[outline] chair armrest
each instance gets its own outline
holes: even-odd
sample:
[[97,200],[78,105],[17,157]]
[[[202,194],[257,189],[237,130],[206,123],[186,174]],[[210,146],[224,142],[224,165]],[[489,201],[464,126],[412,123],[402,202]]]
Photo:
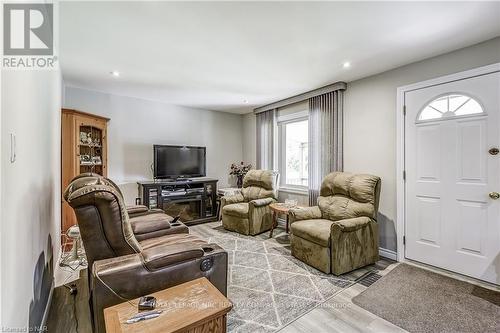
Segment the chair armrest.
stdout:
[[204,252],[201,246],[196,244],[167,244],[153,247],[142,251],[141,254],[145,267],[149,270],[156,270],[175,264],[193,259],[203,257]]
[[332,225],[332,228],[337,228],[344,232],[348,232],[355,231],[369,224],[369,223],[373,220],[368,217],[356,217],[358,218],[353,218],[335,221]]
[[144,205],[133,205],[129,206],[126,206],[126,209],[129,215],[144,213],[148,212],[149,208]]
[[[103,309],[124,302],[124,298],[132,300],[138,297],[146,295],[205,276],[222,294],[227,295],[227,270],[228,254],[221,247],[215,244],[207,244],[202,247],[207,249],[202,257],[188,260],[150,271],[144,265],[143,256],[139,253],[95,261],[92,268],[91,281],[91,293],[95,328],[94,332],[105,332]],[[208,262],[212,267],[207,270],[202,270],[203,264]]]
[[290,209],[289,213],[290,219],[290,223],[292,223],[296,221],[314,219],[321,219],[322,215],[321,211],[318,206],[313,206],[311,207],[299,207]]
[[269,197],[267,198],[256,199],[249,202],[249,203],[255,207],[260,207],[268,205],[274,202],[276,202],[276,200],[272,198]]

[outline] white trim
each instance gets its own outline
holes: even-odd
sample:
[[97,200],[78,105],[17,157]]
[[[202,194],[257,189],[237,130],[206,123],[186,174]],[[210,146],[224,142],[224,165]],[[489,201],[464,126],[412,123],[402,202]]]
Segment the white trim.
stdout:
[[397,245],[397,260],[400,262],[407,262],[404,253],[403,238],[405,234],[405,184],[403,178],[405,155],[404,138],[405,140],[404,129],[404,121],[403,110],[405,103],[405,93],[415,90],[421,89],[433,86],[452,82],[496,72],[500,72],[500,63],[496,63],[490,65],[484,66],[469,70],[424,81],[400,87],[397,88],[397,103],[396,122],[397,128],[396,132],[397,144],[397,172],[396,176],[397,182],[397,202],[396,223]]
[[304,188],[294,188],[286,186],[280,186],[278,190],[278,192],[281,192],[295,194],[301,195],[308,196],[308,191],[307,187],[304,186]]
[[411,265],[422,269],[446,276],[475,285],[485,288],[497,291],[500,291],[500,287],[497,285],[481,280],[464,275],[444,269],[436,267],[415,261],[409,259],[405,260],[405,264]]
[[379,247],[379,255],[386,258],[397,261],[397,252],[395,251],[390,250]]
[[295,113],[278,117],[276,122],[277,128],[275,139],[275,152],[274,156],[278,171],[280,174],[280,191],[293,193],[296,192],[300,194],[308,193],[308,186],[286,184],[286,168],[285,164],[286,156],[286,125],[289,124],[304,121],[309,121],[309,111],[300,111]]
[[278,123],[287,122],[294,122],[302,120],[307,120],[309,116],[309,111],[307,110],[303,110],[305,111],[301,111],[289,114],[283,115],[277,117],[277,121]]

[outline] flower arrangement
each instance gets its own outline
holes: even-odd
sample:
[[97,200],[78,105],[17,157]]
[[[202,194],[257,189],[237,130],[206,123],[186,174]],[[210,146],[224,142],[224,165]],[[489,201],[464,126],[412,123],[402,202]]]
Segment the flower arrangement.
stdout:
[[252,167],[252,165],[250,164],[245,164],[242,160],[239,164],[235,163],[231,163],[229,175],[232,175],[237,177],[237,187],[241,189],[243,182],[243,178],[246,174]]

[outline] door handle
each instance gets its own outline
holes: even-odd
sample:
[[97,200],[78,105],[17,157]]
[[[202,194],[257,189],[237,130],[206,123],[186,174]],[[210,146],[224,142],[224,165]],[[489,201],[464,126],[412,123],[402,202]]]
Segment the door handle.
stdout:
[[490,198],[494,200],[496,200],[500,198],[500,193],[496,192],[490,192],[489,195]]

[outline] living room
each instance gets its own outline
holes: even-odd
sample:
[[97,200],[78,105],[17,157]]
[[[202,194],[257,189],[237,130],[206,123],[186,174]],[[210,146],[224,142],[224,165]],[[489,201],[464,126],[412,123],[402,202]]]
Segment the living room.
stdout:
[[500,328],[500,159],[500,2],[168,2],[116,1],[110,2],[46,1],[35,4],[14,1],[2,4],[4,23],[1,81],[0,246],[0,327],[5,331],[93,332],[162,332],[185,331],[236,332],[498,332]]

